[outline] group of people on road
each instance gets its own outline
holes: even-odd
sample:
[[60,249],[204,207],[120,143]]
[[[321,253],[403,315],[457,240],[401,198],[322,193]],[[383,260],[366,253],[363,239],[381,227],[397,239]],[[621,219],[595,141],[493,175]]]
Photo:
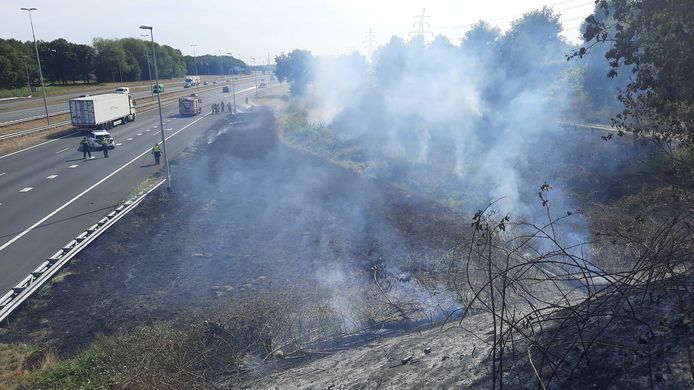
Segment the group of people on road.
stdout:
[[[92,159],[90,142],[85,135],[80,143],[80,147],[83,153],[83,159],[87,158]],[[98,141],[102,148],[105,159],[109,157],[108,150],[109,149],[108,142],[108,137],[103,137]]]
[[[88,159],[86,158],[92,159],[90,142],[85,135],[80,142],[80,149],[83,153],[83,159]],[[151,150],[151,154],[154,156],[156,165],[160,165],[160,158],[162,150],[159,143],[155,143]],[[105,158],[109,158],[109,152],[108,137],[102,137],[99,141]]]
[[223,101],[220,103],[216,103],[212,104],[212,113],[215,114],[221,112],[223,113],[225,110],[225,105],[228,112],[232,113],[232,106],[231,102],[227,102],[226,105]]

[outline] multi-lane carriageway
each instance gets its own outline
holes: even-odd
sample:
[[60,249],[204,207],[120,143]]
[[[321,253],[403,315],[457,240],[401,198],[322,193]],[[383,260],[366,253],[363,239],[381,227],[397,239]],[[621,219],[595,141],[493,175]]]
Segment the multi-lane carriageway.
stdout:
[[[105,216],[125,198],[134,188],[164,166],[155,164],[150,153],[153,144],[161,140],[158,110],[139,113],[135,122],[115,127],[111,132],[117,144],[106,159],[100,150],[92,152],[93,159],[82,160],[82,153],[76,150],[83,133],[78,132],[0,157],[0,295],[8,291],[66,243]],[[167,150],[170,159],[176,156],[222,117],[210,114],[212,102],[231,101],[231,93],[222,93],[222,85],[209,92],[202,93],[204,114],[193,117],[179,117],[177,102],[170,103],[163,107],[164,133],[167,138]],[[236,107],[243,110],[245,98],[255,92],[253,81],[236,84]]]

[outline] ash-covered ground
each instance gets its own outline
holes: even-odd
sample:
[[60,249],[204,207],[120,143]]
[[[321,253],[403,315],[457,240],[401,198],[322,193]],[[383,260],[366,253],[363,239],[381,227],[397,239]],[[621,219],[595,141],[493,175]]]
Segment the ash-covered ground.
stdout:
[[[404,272],[406,266],[426,256],[435,256],[453,246],[466,224],[462,217],[424,199],[292,149],[278,141],[274,116],[269,110],[260,110],[238,117],[232,125],[228,119],[221,120],[200,143],[175,161],[172,169],[174,189],[170,194],[162,186],[133,211],[81,253],[64,270],[57,280],[34,297],[15,317],[2,336],[2,342],[26,342],[36,345],[48,345],[61,356],[70,356],[87,346],[99,333],[107,334],[160,320],[170,319],[187,312],[200,312],[239,298],[286,290],[305,290],[307,294],[328,297],[332,309],[343,317],[346,327],[358,327],[363,319],[352,307],[364,298],[363,287],[371,283],[374,268],[393,275]],[[425,293],[416,290],[416,296],[431,303]],[[454,303],[440,296],[446,306]]]

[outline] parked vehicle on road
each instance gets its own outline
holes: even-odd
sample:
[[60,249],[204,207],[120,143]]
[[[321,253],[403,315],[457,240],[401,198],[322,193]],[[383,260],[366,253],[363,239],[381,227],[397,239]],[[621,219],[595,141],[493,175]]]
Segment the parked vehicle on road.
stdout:
[[94,150],[103,149],[102,141],[104,137],[107,138],[108,146],[109,149],[114,149],[115,147],[114,139],[108,131],[102,130],[97,130],[89,133],[87,137],[91,149]]
[[200,84],[200,80],[199,76],[187,75],[185,78],[184,88],[188,88],[192,86],[195,86]]
[[222,88],[222,92],[225,93],[229,93],[231,92],[231,88],[227,85]]
[[158,84],[153,86],[153,93],[158,93],[156,94],[163,93],[165,90],[165,86],[162,84]]
[[119,93],[112,93],[108,94],[94,95],[71,99],[69,105],[72,125],[77,128],[88,129],[98,129],[107,130],[112,128],[118,124],[123,124],[135,120],[136,115],[135,106],[135,102],[131,95]]
[[202,111],[202,99],[196,94],[194,93],[188,96],[179,98],[179,111],[180,115],[199,115]]
[[120,87],[115,90],[115,93],[128,94],[130,93],[130,88],[128,87]]

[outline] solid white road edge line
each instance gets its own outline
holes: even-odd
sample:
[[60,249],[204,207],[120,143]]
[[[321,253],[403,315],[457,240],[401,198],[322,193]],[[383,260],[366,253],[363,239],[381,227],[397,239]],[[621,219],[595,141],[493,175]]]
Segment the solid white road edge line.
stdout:
[[[86,194],[90,191],[134,162],[146,154],[151,152],[149,148],[105,177],[82,192],[52,212],[23,231],[1,246],[0,247],[0,252],[16,241],[62,210]],[[171,138],[195,123],[203,119],[210,114],[206,114],[165,138],[167,140]]]

